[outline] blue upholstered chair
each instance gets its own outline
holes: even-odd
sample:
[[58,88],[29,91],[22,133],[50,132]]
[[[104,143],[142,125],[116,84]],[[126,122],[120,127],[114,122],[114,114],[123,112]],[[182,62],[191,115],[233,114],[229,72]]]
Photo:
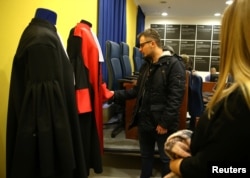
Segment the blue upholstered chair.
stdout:
[[121,62],[120,59],[120,53],[121,55],[120,49],[120,45],[116,42],[108,40],[107,42],[106,40],[106,56],[105,58],[107,66],[108,72],[108,88],[111,90],[116,90],[121,88],[123,82],[128,82],[132,83],[133,82],[132,80],[124,79],[123,75]]
[[[108,40],[107,42],[106,40],[106,58],[105,58],[107,66],[108,72],[108,88],[111,90],[115,90],[122,89],[125,82],[128,83],[133,83],[134,81],[130,79],[124,79],[122,71],[122,67],[120,59],[121,52],[120,51],[120,45],[116,42]],[[109,120],[116,120],[116,126],[113,130],[110,137],[114,137],[122,131],[125,127],[125,122],[124,113],[125,103],[122,105],[115,105],[115,113],[113,117]]]
[[136,73],[139,72],[140,69],[143,63],[144,63],[143,56],[138,47],[133,47],[133,56],[134,70]]
[[120,58],[122,69],[123,74],[123,78],[133,79],[137,79],[138,77],[138,75],[134,75],[136,74],[132,72],[132,70],[129,54],[129,46],[128,44],[124,42],[120,42]]

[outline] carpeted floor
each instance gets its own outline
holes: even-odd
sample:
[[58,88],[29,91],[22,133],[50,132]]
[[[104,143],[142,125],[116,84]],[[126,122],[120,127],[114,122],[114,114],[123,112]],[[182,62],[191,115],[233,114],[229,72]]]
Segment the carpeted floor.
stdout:
[[[140,172],[140,164],[141,166],[140,160],[140,156],[136,155],[116,154],[108,153],[104,153],[103,158],[103,172],[100,174],[95,174],[91,169],[89,178],[139,178]],[[160,162],[159,158],[155,158],[155,161],[152,178],[161,178],[160,169]]]
[[[111,133],[115,125],[106,125],[104,128],[104,144],[103,167],[103,172],[100,174],[96,174],[91,170],[89,178],[139,178],[140,172],[140,167],[141,163],[139,151],[139,145],[138,140],[130,139],[126,139],[124,130],[119,133],[116,137],[112,138]],[[155,161],[153,173],[153,178],[160,178],[160,162],[159,157],[155,156]]]

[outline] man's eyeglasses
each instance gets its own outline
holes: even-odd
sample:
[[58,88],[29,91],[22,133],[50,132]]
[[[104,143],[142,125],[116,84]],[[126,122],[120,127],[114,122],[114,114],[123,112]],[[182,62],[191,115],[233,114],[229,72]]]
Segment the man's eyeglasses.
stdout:
[[145,44],[152,42],[152,40],[150,40],[139,44],[141,49],[142,48],[143,48]]

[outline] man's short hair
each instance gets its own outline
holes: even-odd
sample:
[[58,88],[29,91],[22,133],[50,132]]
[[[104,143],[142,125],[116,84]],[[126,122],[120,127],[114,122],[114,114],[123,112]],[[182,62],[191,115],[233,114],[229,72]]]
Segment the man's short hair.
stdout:
[[146,38],[150,38],[155,41],[158,46],[158,47],[162,47],[160,34],[154,29],[150,28],[148,29],[147,29],[144,31],[138,34],[137,37],[139,39],[143,36]]

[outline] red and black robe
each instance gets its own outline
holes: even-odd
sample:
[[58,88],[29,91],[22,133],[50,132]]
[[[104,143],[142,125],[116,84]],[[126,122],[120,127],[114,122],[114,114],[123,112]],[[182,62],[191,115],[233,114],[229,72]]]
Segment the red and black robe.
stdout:
[[[87,161],[88,168],[93,168],[98,173],[102,171],[101,167],[101,155],[103,151],[103,110],[102,106],[105,93],[102,89],[103,84],[100,69],[99,54],[98,47],[91,31],[91,23],[83,20],[75,26],[71,31],[68,39],[67,50],[69,57],[74,68],[75,76],[75,89],[77,104],[78,112],[80,121],[80,125],[82,132],[83,145]],[[110,97],[113,95],[109,92]]]

